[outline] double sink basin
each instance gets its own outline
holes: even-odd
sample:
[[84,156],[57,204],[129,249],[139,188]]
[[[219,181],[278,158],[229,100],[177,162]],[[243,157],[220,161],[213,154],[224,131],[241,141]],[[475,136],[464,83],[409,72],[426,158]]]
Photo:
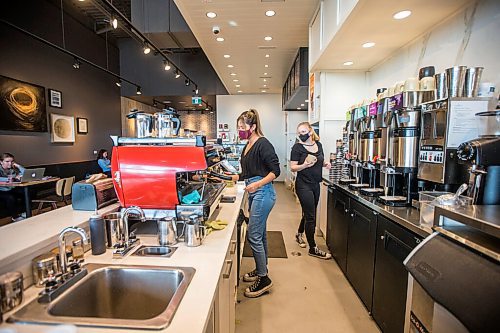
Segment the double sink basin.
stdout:
[[[53,301],[47,304],[40,303],[35,299],[9,317],[10,322],[55,324],[60,323],[69,323],[84,326],[90,326],[120,328],[153,329],[163,329],[169,325],[195,272],[195,268],[127,265],[116,265],[88,264],[83,267],[89,272],[86,276],[65,291]],[[146,249],[145,252],[152,251],[164,251],[156,249]]]

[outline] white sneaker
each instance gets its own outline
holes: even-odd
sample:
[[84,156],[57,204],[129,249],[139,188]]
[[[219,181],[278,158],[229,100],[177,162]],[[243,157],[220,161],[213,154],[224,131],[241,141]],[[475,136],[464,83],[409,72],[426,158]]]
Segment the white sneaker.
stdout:
[[25,219],[24,217],[20,216],[19,216],[15,218],[12,218],[12,222],[17,222]]

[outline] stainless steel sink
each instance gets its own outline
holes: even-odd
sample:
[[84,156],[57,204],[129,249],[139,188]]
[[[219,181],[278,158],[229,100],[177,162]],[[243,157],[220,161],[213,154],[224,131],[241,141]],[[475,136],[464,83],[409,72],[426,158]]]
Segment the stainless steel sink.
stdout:
[[83,326],[89,326],[123,328],[162,329],[169,325],[195,272],[194,268],[141,266],[87,264],[85,267],[90,273],[50,303],[42,304],[34,300],[13,314],[7,321],[13,322],[36,323],[70,323]]
[[154,246],[142,245],[131,255],[136,256],[158,257],[170,257],[174,253],[177,248],[176,247],[160,246]]

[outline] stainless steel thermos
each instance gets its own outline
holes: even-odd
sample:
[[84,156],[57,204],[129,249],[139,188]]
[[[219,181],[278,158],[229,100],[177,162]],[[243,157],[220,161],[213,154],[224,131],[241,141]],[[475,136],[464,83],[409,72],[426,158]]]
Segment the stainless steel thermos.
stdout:
[[91,244],[92,255],[99,255],[105,253],[106,249],[106,238],[105,221],[101,216],[96,213],[90,217],[89,221]]

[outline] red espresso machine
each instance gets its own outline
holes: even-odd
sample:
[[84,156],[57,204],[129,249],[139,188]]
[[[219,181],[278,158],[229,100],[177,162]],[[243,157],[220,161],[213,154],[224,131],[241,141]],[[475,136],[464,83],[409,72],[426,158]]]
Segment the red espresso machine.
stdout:
[[[111,167],[113,182],[122,210],[132,206],[139,206],[144,212],[147,219],[155,219],[169,217],[180,217],[186,214],[197,214],[205,220],[209,217],[220,201],[225,183],[210,183],[192,180],[192,174],[209,173],[207,169],[217,164],[222,160],[222,156],[216,148],[206,145],[206,139],[203,135],[192,138],[178,137],[164,138],[133,138],[112,136],[113,144]],[[197,202],[188,202],[182,199],[195,191],[199,192],[199,198]]]

